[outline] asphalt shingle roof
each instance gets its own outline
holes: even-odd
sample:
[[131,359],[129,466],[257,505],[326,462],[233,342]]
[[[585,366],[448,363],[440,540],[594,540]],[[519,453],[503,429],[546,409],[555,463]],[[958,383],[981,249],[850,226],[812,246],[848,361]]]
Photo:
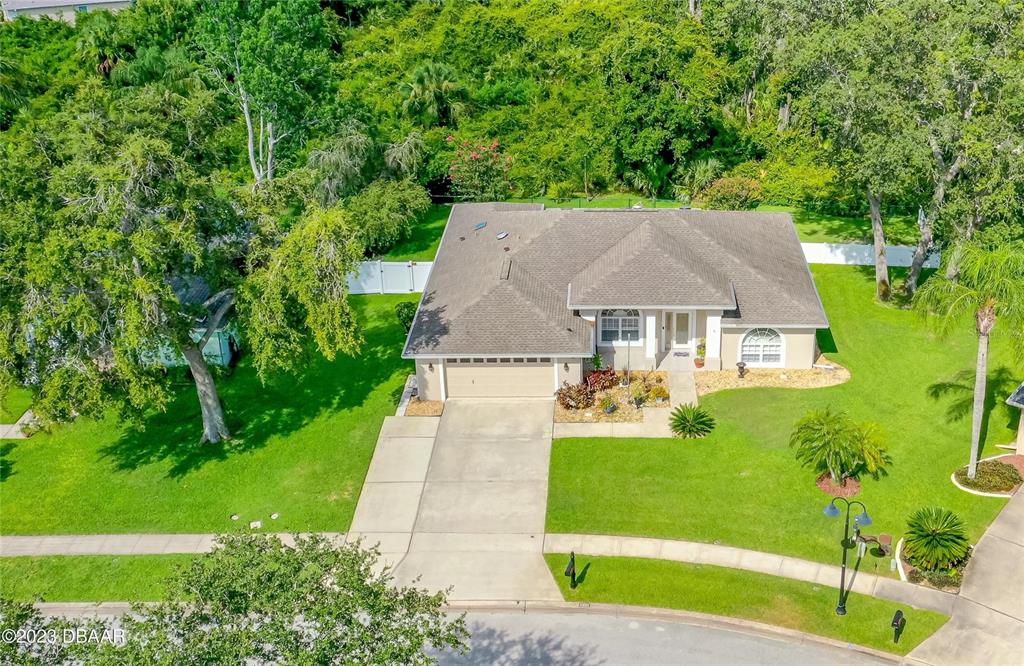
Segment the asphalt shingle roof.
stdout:
[[788,214],[660,209],[546,209],[540,204],[455,204],[403,354],[407,356],[512,354],[551,355],[590,355],[593,325],[572,313],[576,308],[626,306],[647,307],[695,306],[726,310],[723,325],[825,327],[829,326]]

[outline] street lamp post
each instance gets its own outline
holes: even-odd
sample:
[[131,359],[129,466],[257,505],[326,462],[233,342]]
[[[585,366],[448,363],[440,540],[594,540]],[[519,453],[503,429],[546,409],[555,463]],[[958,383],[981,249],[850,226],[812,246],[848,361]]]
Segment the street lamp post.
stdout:
[[[836,504],[837,500],[843,502],[846,508],[845,519],[844,537],[841,543],[842,552],[841,575],[838,602],[836,609],[836,614],[841,616],[846,614],[846,602],[849,592],[846,588],[846,577],[848,550],[852,547],[859,536],[860,527],[870,525],[872,522],[863,503],[859,501],[850,501],[841,497],[835,497],[824,510],[825,515],[834,518],[839,516],[843,512]],[[852,505],[858,505],[862,512],[853,519],[854,527],[854,539],[852,543],[850,537],[851,515],[851,509]]]

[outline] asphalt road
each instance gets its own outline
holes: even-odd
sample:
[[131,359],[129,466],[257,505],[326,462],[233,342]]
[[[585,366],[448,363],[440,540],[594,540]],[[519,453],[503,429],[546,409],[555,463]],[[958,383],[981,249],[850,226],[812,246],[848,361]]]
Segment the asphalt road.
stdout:
[[821,645],[792,642],[729,630],[696,626],[682,623],[578,613],[516,612],[474,613],[467,614],[467,625],[472,633],[470,653],[466,655],[442,654],[439,662],[445,666],[535,666],[610,666],[620,664],[651,666],[664,664],[818,666],[833,666],[844,664],[863,666],[888,663],[864,654]]

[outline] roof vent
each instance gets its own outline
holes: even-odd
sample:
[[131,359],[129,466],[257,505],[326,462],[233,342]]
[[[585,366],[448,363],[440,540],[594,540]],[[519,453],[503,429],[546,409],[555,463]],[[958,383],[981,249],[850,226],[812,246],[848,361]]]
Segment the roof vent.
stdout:
[[503,240],[508,237],[508,232],[502,231],[497,234],[497,239],[499,240]]
[[474,226],[474,230],[476,231],[480,231],[481,230],[487,226],[487,222],[486,221],[478,223]]
[[511,268],[512,259],[507,259],[503,261],[499,274],[499,280],[509,280]]
[[467,239],[463,236],[460,236],[459,239],[460,241],[464,241]]

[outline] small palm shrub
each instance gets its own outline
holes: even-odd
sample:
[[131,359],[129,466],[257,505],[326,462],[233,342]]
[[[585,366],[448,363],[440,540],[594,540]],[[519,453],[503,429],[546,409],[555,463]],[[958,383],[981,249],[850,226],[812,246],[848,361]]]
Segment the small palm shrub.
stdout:
[[567,381],[556,393],[556,399],[559,405],[566,409],[574,410],[583,409],[592,406],[595,398],[594,393],[585,383],[575,384],[569,384]]
[[715,427],[715,421],[705,409],[695,405],[685,404],[675,407],[670,416],[670,427],[675,435],[686,438],[702,438],[709,434]]
[[977,467],[975,479],[970,479],[967,475],[967,467],[960,468],[955,474],[956,480],[965,487],[984,492],[1008,492],[1024,481],[1020,473],[1014,466],[995,460],[981,461]]
[[937,571],[948,570],[963,562],[971,549],[962,520],[949,510],[936,507],[927,507],[919,510],[909,517],[904,541],[903,553],[911,564],[925,571]]
[[806,467],[810,467],[819,474],[829,474],[834,482],[842,483],[848,478],[856,478],[865,472],[876,478],[886,473],[885,468],[892,460],[881,444],[881,436],[875,424],[856,422],[843,412],[836,412],[828,407],[823,410],[812,411],[798,421],[790,439],[790,446],[796,449],[796,458]]

